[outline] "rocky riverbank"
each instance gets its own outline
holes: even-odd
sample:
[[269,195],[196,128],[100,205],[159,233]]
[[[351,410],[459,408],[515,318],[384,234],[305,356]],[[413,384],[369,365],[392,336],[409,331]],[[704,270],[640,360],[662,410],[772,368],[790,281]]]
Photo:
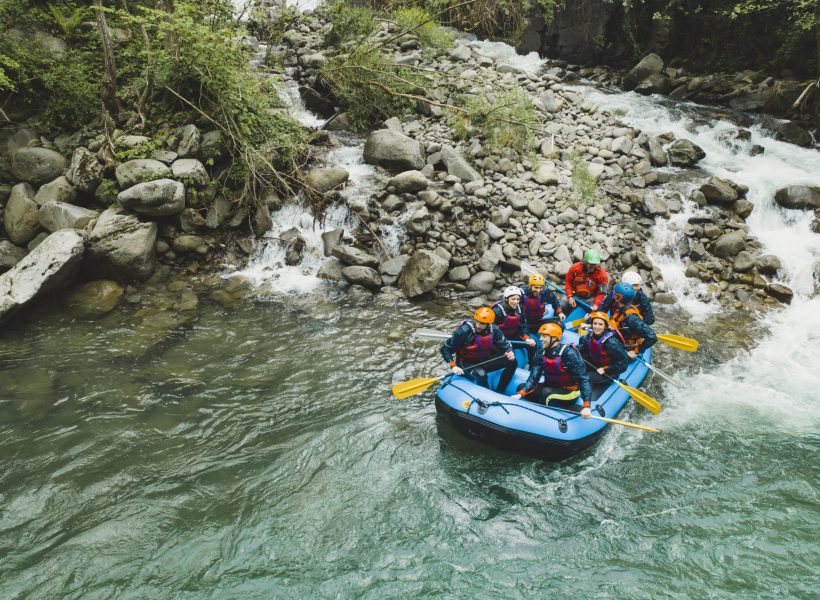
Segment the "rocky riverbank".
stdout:
[[[755,307],[792,298],[788,287],[769,282],[781,266],[775,257],[763,255],[744,221],[753,210],[744,186],[713,176],[686,198],[664,186],[671,178],[669,166],[692,170],[705,155],[693,142],[668,135],[650,137],[619,122],[617,116],[601,110],[574,87],[578,75],[552,63],[534,73],[498,58],[479,43],[462,40],[444,51],[425,48],[414,34],[401,34],[396,24],[383,20],[371,35],[396,62],[439,74],[438,84],[416,108],[366,136],[364,159],[382,168],[382,189],[366,199],[345,194],[349,172],[320,161],[327,148],[338,145],[337,134],[350,126],[343,108],[322,84],[320,69],[338,50],[324,47],[322,33],[328,26],[321,10],[305,16],[283,36],[281,75],[298,81],[306,105],[329,118],[323,134],[315,136],[317,165],[306,174],[306,185],[329,202],[345,202],[361,227],[326,232],[321,278],[350,284],[362,294],[397,285],[410,299],[435,289],[474,293],[477,302],[493,299],[504,285],[521,282],[520,261],[531,261],[557,282],[588,246],[599,249],[610,271],[639,270],[656,303],[676,302],[644,249],[655,220],[681,211],[685,202],[711,207],[707,215],[688,220],[679,249],[689,278],[708,283],[710,292],[729,305]],[[66,304],[77,316],[94,317],[113,309],[120,302],[153,305],[137,284],[156,277],[157,265],[167,265],[162,278],[173,297],[162,301],[157,310],[191,310],[202,292],[227,306],[245,293],[247,283],[204,276],[193,297],[183,278],[239,261],[253,249],[250,235],[261,236],[271,228],[271,209],[281,204],[274,196],[251,207],[233,203],[208,175],[225,154],[222,134],[188,124],[153,138],[133,133],[137,115],[125,112],[110,140],[99,132],[84,131],[51,139],[20,126],[2,137],[14,180],[0,187],[4,235],[0,248],[0,321],[37,298],[67,287]],[[462,95],[492,95],[506,89],[522,90],[531,98],[541,121],[536,152],[496,149],[478,134],[457,140],[446,108]],[[778,203],[794,208],[817,209],[818,189],[795,185],[777,192]],[[274,243],[288,244],[291,264],[300,262],[303,243],[295,230]],[[397,253],[390,253],[381,241],[398,227],[406,233]],[[739,128],[726,143],[742,142],[745,130]],[[579,182],[593,185],[592,195],[579,193]],[[107,151],[109,141],[122,157],[119,161]],[[280,8],[271,7],[267,18],[278,19]]]

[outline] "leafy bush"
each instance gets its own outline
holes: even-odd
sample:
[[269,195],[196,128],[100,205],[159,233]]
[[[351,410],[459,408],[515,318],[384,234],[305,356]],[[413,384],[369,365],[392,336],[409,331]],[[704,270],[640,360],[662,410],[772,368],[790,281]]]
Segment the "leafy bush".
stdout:
[[324,38],[325,44],[337,46],[347,41],[356,40],[366,36],[376,28],[375,14],[370,8],[349,7],[346,0],[334,0],[327,8],[327,17],[331,25]]
[[507,147],[522,152],[530,151],[535,146],[535,132],[540,124],[536,110],[530,97],[521,89],[512,89],[496,95],[471,96],[463,101],[463,108],[453,108],[451,123],[455,136],[463,139],[470,133],[477,133],[483,136],[490,147],[496,150]]
[[571,160],[572,164],[572,175],[571,179],[573,192],[581,203],[588,203],[594,200],[597,194],[597,182],[590,172],[581,152],[576,149],[573,153]]
[[415,105],[417,101],[416,95],[421,84],[418,73],[409,68],[388,63],[380,49],[365,45],[360,47],[349,56],[340,56],[333,59],[322,69],[321,76],[338,100],[345,106],[354,129],[364,129],[377,121],[401,114]]
[[397,9],[393,15],[394,20],[404,29],[416,35],[423,46],[432,48],[445,49],[452,46],[456,37],[453,31],[442,28],[439,24],[424,8],[415,7]]

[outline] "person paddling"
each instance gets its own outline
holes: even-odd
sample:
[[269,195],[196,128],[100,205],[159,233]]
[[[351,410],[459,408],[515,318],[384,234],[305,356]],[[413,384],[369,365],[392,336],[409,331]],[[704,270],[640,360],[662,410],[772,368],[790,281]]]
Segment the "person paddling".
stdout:
[[481,386],[489,388],[487,373],[503,369],[496,391],[503,393],[515,373],[517,365],[511,345],[502,332],[494,323],[496,315],[490,307],[481,307],[475,312],[472,320],[465,320],[441,346],[441,354],[455,375],[464,375],[466,369],[474,365],[493,359],[481,368],[471,372],[470,376]]
[[536,335],[540,327],[548,320],[543,317],[546,306],[551,306],[553,310],[552,319],[565,320],[565,314],[561,309],[559,300],[551,290],[545,287],[545,278],[540,273],[535,273],[529,276],[528,284],[521,288],[523,294],[521,303],[527,320],[528,333]]
[[535,340],[529,337],[527,316],[521,306],[522,290],[516,286],[509,286],[503,290],[503,300],[496,303],[492,308],[495,315],[495,322],[508,341],[526,341],[529,362],[531,363],[533,358],[533,349],[536,345]]
[[565,285],[566,297],[562,303],[562,310],[567,314],[577,306],[576,297],[585,301],[592,306],[593,311],[597,309],[607,293],[609,279],[606,271],[602,265],[599,251],[592,249],[587,249],[583,255],[583,260],[572,265],[565,276]]
[[[591,414],[590,406],[592,390],[583,360],[577,349],[570,345],[559,343],[563,333],[562,327],[555,323],[548,323],[541,326],[539,331],[543,348],[537,352],[527,382],[518,386],[518,393],[511,397],[517,399],[531,395],[533,401],[546,403],[555,402],[574,402],[580,394],[583,402],[581,416],[588,419]],[[543,375],[544,383],[539,383]]]
[[[643,280],[640,274],[635,271],[627,271],[622,275],[621,282],[632,286],[636,293],[633,304],[640,312],[644,323],[651,326],[655,323],[655,318],[651,303],[648,297],[641,288]],[[615,305],[614,296],[614,292],[610,292],[604,299],[599,307],[600,311],[605,312],[614,313],[613,305]]]
[[597,311],[590,313],[589,317],[591,332],[580,339],[579,350],[582,356],[588,363],[587,367],[591,384],[608,383],[611,378],[618,379],[621,373],[628,367],[629,359],[620,333],[610,327],[610,321],[605,312]]
[[611,320],[612,326],[620,332],[624,339],[624,344],[628,351],[628,356],[632,359],[654,345],[657,341],[657,337],[653,329],[645,323],[639,309],[632,304],[636,294],[634,288],[629,284],[620,282],[613,288],[613,310]]

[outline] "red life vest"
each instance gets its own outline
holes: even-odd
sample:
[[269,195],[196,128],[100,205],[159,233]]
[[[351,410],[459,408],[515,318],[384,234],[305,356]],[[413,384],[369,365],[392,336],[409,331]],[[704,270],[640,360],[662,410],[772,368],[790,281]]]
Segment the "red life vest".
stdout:
[[611,317],[611,322],[616,329],[618,329],[621,334],[624,341],[624,344],[627,348],[634,349],[640,346],[643,341],[643,339],[634,334],[633,335],[627,327],[625,334],[620,331],[621,324],[626,318],[628,316],[633,314],[638,316],[643,321],[643,317],[640,311],[634,306],[630,305],[624,310],[620,310]]
[[499,306],[504,317],[500,323],[494,323],[499,327],[506,338],[514,340],[520,338],[521,334],[521,318],[520,320],[521,309],[520,304],[516,310],[516,314],[510,315],[506,312],[503,301],[497,302],[494,306]]
[[540,293],[534,297],[530,296],[530,294],[523,295],[523,306],[527,319],[530,324],[540,321],[542,319],[544,312],[545,304],[541,302]]
[[573,382],[571,374],[565,369],[562,363],[562,354],[567,349],[568,345],[563,345],[555,358],[548,358],[545,354],[543,357],[544,379],[544,385],[550,387],[555,387],[573,390],[578,389],[577,384]]
[[589,337],[589,347],[590,362],[597,367],[606,367],[612,362],[612,358],[606,350],[604,344],[606,340],[613,336],[617,336],[623,343],[623,339],[619,332],[612,330],[606,332],[597,340],[593,337]]
[[492,342],[492,326],[488,327],[485,334],[479,334],[470,322],[466,321],[463,323],[468,323],[473,331],[474,337],[472,344],[463,347],[457,351],[457,357],[461,360],[473,363],[477,363],[491,358],[494,353]]
[[585,298],[591,297],[597,293],[598,283],[582,271],[574,275],[571,283],[575,295]]

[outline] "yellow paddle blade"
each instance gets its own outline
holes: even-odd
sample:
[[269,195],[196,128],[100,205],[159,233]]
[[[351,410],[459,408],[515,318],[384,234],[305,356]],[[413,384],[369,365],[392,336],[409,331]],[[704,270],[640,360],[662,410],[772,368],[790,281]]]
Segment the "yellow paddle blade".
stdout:
[[637,389],[624,384],[618,381],[615,382],[622,388],[638,403],[654,414],[657,414],[661,412],[661,406],[658,401]]
[[690,352],[695,352],[699,346],[699,342],[694,339],[678,335],[670,334],[658,334],[657,336],[659,340],[670,346]]
[[424,391],[432,385],[440,380],[439,376],[434,378],[419,378],[399,383],[392,386],[391,391],[395,398],[401,400]]
[[569,322],[564,321],[564,328],[574,328],[579,326],[585,322],[587,318],[586,316]]
[[630,427],[647,431],[660,433],[661,430],[651,427],[647,426],[624,421],[620,420],[603,417],[600,417],[595,415],[591,415],[591,419],[592,418],[609,423],[614,424]]

